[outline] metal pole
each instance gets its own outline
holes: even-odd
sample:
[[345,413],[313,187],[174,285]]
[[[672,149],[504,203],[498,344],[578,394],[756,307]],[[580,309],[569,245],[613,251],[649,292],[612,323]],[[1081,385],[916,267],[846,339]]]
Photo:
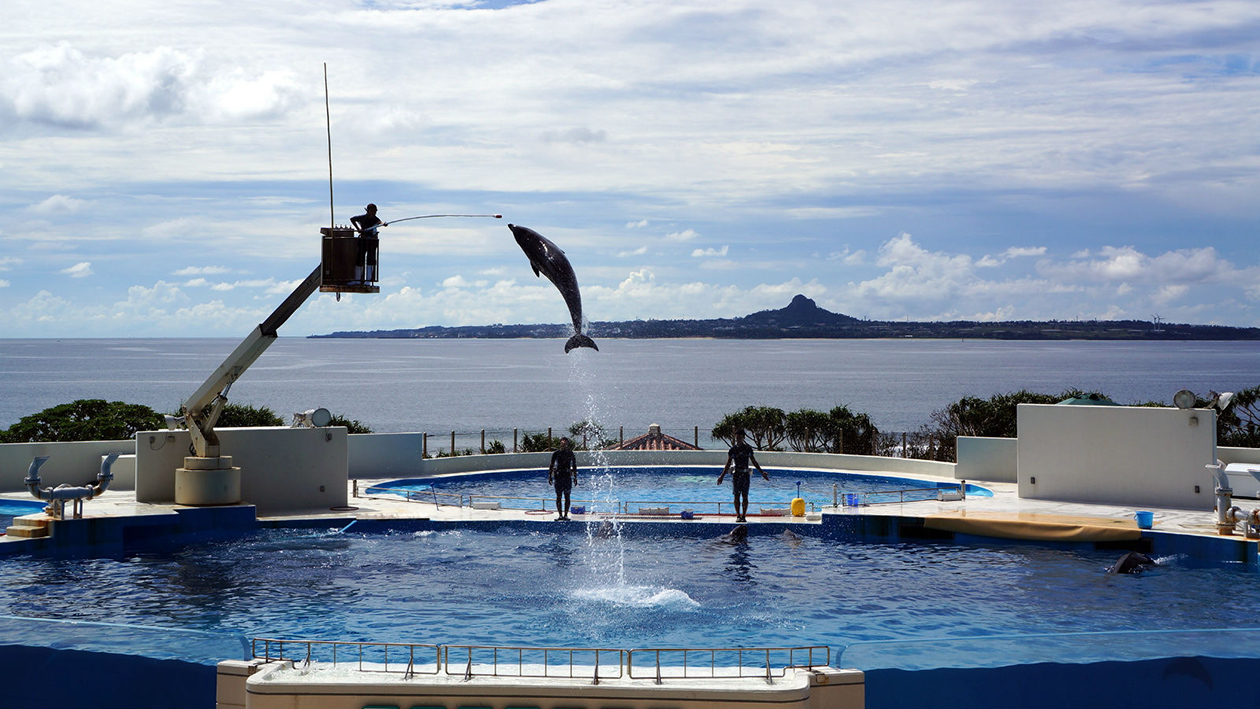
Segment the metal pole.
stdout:
[[518,453],[518,429],[514,427],[513,432],[513,453]]
[[624,425],[619,427],[619,445],[624,445]]
[[699,448],[698,441],[698,425],[694,427],[694,444],[696,448]]
[[486,450],[485,445],[485,429],[481,429],[480,434],[481,432],[481,445],[480,450],[481,454],[485,454]]
[[908,458],[907,443],[907,437],[906,432],[902,432],[902,444],[901,448],[902,458]]
[[323,66],[324,72],[325,93],[326,105],[326,122],[328,149],[329,175],[330,207],[330,229],[335,227],[335,219],[333,189],[333,172],[330,117],[328,84],[327,71],[327,65],[325,62]]
[[450,452],[453,457],[456,451],[455,435],[455,431],[451,431],[451,435]]
[[422,458],[428,458],[427,445],[428,434],[423,432],[422,437]]

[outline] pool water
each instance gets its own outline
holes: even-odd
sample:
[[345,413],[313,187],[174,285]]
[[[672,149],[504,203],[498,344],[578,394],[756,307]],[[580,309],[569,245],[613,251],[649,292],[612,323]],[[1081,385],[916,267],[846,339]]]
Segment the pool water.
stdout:
[[[699,513],[721,511],[730,513],[733,494],[729,473],[720,486],[715,483],[722,468],[710,466],[677,466],[669,467],[595,467],[579,469],[578,482],[572,492],[573,504],[587,507],[588,511],[614,511],[621,502],[629,512],[637,511],[637,504],[658,505],[673,503],[677,511],[689,506]],[[957,484],[867,474],[766,468],[769,482],[753,471],[750,486],[750,512],[761,508],[786,509],[799,490],[801,498],[816,508],[831,504],[846,494],[860,494],[866,502],[935,499],[938,488],[957,490]],[[366,489],[366,494],[410,494],[415,499],[454,503],[459,495],[467,505],[471,496],[498,502],[505,508],[539,508],[546,500],[554,500],[554,490],[547,483],[547,470],[539,469],[393,481]],[[992,496],[991,490],[968,484],[968,495]]]
[[0,532],[12,525],[14,517],[36,513],[42,511],[47,503],[36,500],[18,500],[0,499]]
[[[463,644],[612,647],[839,646],[865,641],[1083,631],[1204,629],[1244,624],[1260,601],[1260,587],[1252,567],[1163,559],[1158,568],[1138,576],[1107,575],[1104,571],[1121,553],[1020,546],[843,542],[781,534],[753,535],[747,542],[638,535],[598,537],[595,525],[548,523],[497,531],[429,531],[368,534],[330,530],[270,530],[182,546],[144,546],[107,558],[10,557],[0,591],[0,615],[90,620],[242,633],[249,637]],[[1019,661],[1019,643],[1001,645],[1002,661]]]

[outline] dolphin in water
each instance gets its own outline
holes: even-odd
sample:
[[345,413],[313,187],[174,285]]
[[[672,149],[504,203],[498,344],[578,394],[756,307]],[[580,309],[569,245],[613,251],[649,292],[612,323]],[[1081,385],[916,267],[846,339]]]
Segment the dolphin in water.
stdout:
[[530,228],[509,224],[508,227],[512,232],[517,242],[528,258],[536,276],[546,276],[560,291],[570,312],[575,333],[566,343],[564,348],[566,353],[577,347],[588,347],[598,351],[598,347],[592,339],[582,333],[583,318],[580,292],[574,271],[563,251],[555,244]]
[[1129,552],[1124,555],[1113,565],[1107,569],[1107,573],[1112,574],[1136,574],[1153,567],[1157,563],[1150,557],[1145,554],[1138,552]]

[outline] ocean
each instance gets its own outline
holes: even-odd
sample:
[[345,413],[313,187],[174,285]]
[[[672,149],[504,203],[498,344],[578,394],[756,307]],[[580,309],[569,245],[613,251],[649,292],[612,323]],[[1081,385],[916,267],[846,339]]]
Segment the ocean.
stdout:
[[[449,441],[450,431],[459,432],[458,447],[477,447],[480,429],[511,446],[512,430],[558,432],[585,418],[600,422],[615,438],[622,427],[628,439],[658,422],[667,433],[689,441],[698,425],[702,446],[709,442],[706,433],[724,414],[752,405],[828,410],[839,403],[868,414],[882,431],[912,431],[930,422],[932,413],[967,395],[986,397],[1023,388],[1054,395],[1068,388],[1101,391],[1120,403],[1170,402],[1178,389],[1232,391],[1260,385],[1260,342],[1087,342],[899,340],[597,340],[602,351],[580,350],[564,355],[563,340],[353,339],[280,338],[230,389],[231,402],[270,407],[288,421],[293,413],[320,406],[368,425],[376,432],[424,431]],[[223,339],[80,339],[0,340],[0,429],[49,406],[85,398],[121,400],[173,413],[235,347],[239,340]]]

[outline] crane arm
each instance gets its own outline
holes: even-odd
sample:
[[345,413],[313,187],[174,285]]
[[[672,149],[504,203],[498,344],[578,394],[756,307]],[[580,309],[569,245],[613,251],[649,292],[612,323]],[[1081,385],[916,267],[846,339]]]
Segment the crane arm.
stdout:
[[183,403],[183,414],[192,437],[194,453],[198,457],[219,457],[219,441],[214,427],[227,400],[226,393],[231,386],[266,350],[278,338],[277,331],[304,303],[321,286],[323,269],[318,265],[307,278],[260,324],[249,334],[202,385]]

